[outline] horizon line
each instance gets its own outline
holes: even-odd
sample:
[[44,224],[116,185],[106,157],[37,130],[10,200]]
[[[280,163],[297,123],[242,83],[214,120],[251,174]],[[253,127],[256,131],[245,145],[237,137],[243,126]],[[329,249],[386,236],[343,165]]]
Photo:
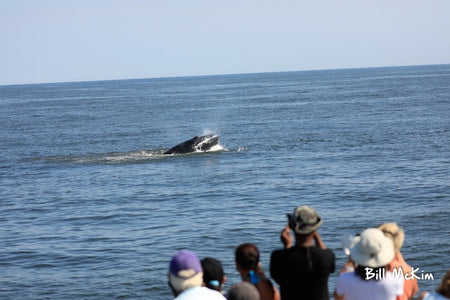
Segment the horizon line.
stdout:
[[151,77],[126,78],[106,79],[100,79],[78,80],[39,82],[22,83],[4,84],[0,84],[0,87],[12,86],[35,85],[55,84],[74,83],[104,82],[111,81],[141,80],[162,79],[190,78],[199,77],[229,76],[248,75],[266,74],[277,73],[309,72],[326,71],[349,70],[372,69],[408,67],[440,66],[450,65],[450,63],[439,63],[435,64],[428,64],[406,65],[401,65],[362,67],[354,67],[334,68],[316,69],[294,70],[253,72],[233,73],[208,74],[188,75],[159,76]]

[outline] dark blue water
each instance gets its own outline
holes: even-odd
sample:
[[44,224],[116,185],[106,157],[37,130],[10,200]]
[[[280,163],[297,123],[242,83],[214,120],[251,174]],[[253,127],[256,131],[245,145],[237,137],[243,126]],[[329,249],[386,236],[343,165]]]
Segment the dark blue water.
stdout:
[[[227,287],[239,280],[233,261],[234,247],[245,242],[253,242],[261,249],[263,266],[267,269],[271,250],[281,247],[279,233],[286,223],[285,214],[298,205],[313,205],[325,219],[320,231],[326,245],[336,252],[338,269],[346,259],[340,242],[343,235],[395,220],[406,230],[406,240],[402,251],[409,264],[435,276],[436,281],[419,281],[421,290],[434,289],[449,266],[450,248],[450,65],[237,75],[11,86],[0,86],[0,299],[171,299],[166,280],[168,262],[175,251],[185,248],[195,251],[200,257],[211,256],[221,259],[228,277]],[[225,151],[173,156],[162,156],[163,151],[193,136],[213,132],[219,134]],[[330,291],[334,289],[337,272],[330,279]]]

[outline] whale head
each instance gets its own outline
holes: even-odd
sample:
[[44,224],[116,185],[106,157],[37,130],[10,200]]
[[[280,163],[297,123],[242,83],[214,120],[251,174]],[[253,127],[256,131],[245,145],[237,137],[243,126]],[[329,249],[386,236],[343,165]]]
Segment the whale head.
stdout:
[[195,137],[194,145],[195,150],[198,151],[202,152],[210,150],[214,146],[218,145],[219,141],[219,135],[215,134],[208,134],[210,135],[199,136]]
[[219,135],[215,134],[207,134],[209,135],[197,136],[191,139],[179,144],[164,152],[164,154],[182,154],[196,152],[203,152],[208,151],[219,143]]

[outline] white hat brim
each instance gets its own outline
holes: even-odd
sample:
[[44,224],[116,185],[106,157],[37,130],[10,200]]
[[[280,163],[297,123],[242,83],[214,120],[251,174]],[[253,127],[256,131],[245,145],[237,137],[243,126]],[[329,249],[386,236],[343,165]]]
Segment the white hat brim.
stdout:
[[350,255],[352,259],[357,265],[376,268],[388,265],[395,256],[394,247],[392,240],[384,236],[384,234],[379,230],[374,228],[370,228],[363,231],[360,236],[355,237],[352,243],[352,246],[350,250]]

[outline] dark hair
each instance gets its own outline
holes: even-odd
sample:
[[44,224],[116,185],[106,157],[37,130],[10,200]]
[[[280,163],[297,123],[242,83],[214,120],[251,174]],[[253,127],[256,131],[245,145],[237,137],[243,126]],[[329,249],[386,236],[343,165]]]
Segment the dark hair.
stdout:
[[[375,276],[374,276],[368,279],[367,276],[366,270],[367,266],[358,266],[360,265],[356,266],[355,271],[354,271],[357,276],[366,281],[371,280],[380,280],[383,279]],[[386,266],[381,266],[383,267],[370,268],[372,269],[371,272],[375,274],[383,274],[385,267]]]
[[242,244],[236,248],[235,253],[235,260],[236,262],[242,269],[247,270],[254,270],[257,268],[259,261],[260,258],[258,248],[254,245],[250,243],[244,243],[246,244]]
[[450,297],[450,268],[443,277],[439,286],[436,291],[440,294],[448,298]]
[[206,257],[201,261],[203,272],[203,281],[206,287],[215,290],[220,291],[224,275],[224,273],[221,262],[218,260],[210,257]]

